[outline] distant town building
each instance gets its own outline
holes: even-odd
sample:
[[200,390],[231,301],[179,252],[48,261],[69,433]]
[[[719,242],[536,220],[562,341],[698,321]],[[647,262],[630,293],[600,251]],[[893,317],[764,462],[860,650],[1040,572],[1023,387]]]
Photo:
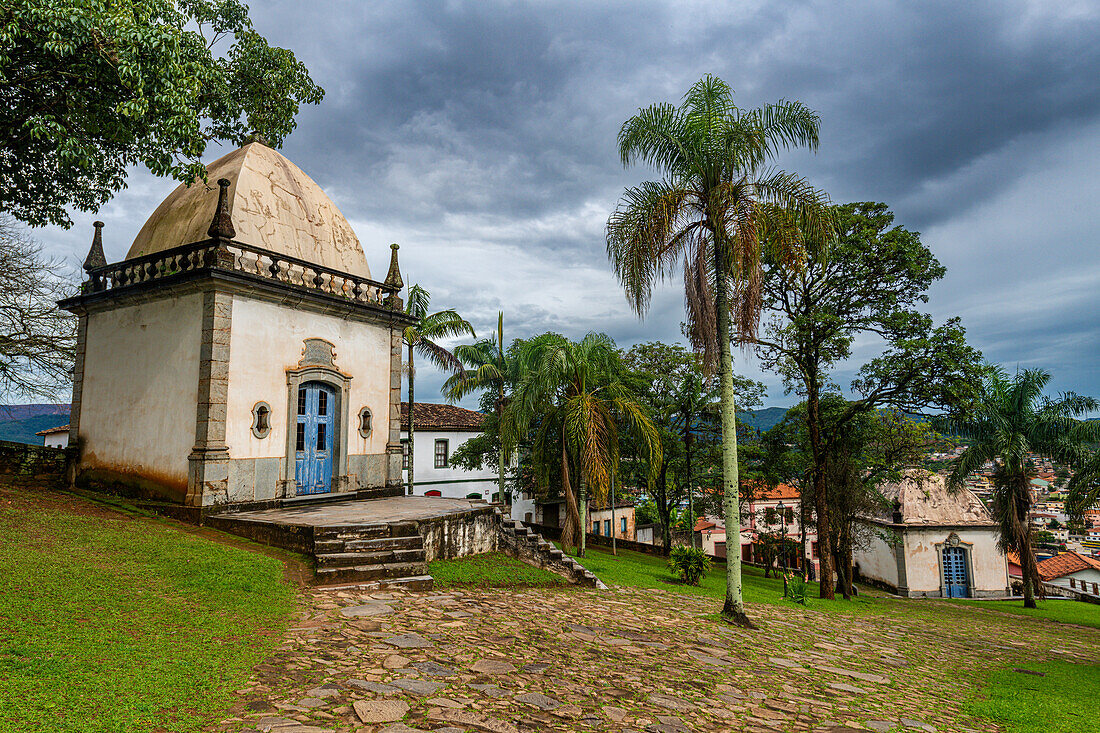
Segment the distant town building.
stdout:
[[51,428],[36,432],[35,435],[43,437],[43,447],[62,448],[67,447],[69,434],[69,424]]
[[984,505],[970,490],[948,491],[943,477],[926,471],[908,470],[900,482],[879,486],[891,509],[860,517],[872,532],[873,538],[853,552],[861,579],[875,581],[906,597],[1002,597],[1010,594],[1007,559],[997,547],[997,527]]
[[1044,560],[1038,563],[1037,568],[1041,579],[1048,589],[1052,586],[1072,591],[1066,595],[1084,594],[1094,596],[1100,596],[1100,559],[1091,557],[1074,552],[1066,552]]
[[[414,410],[416,423],[415,442],[413,448],[415,495],[455,498],[472,498],[495,502],[500,501],[496,466],[487,466],[469,471],[454,465],[451,460],[452,454],[470,439],[480,434],[484,418],[484,414],[453,405],[416,402]],[[408,402],[401,402],[401,430],[402,470],[407,480],[409,464],[409,431]]]

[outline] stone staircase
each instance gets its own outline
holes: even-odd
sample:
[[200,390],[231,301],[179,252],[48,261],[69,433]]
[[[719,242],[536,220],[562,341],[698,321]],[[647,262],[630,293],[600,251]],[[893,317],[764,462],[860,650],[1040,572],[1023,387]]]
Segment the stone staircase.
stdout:
[[432,578],[428,574],[423,542],[415,522],[401,523],[315,527],[313,535],[313,551],[316,561],[316,577],[319,585],[356,585],[371,584],[380,587],[400,586],[412,590],[431,590]]
[[606,585],[574,558],[568,555],[538,534],[517,521],[510,520],[502,516],[500,528],[501,547],[506,552],[526,562],[563,576],[575,584],[595,588],[606,589]]

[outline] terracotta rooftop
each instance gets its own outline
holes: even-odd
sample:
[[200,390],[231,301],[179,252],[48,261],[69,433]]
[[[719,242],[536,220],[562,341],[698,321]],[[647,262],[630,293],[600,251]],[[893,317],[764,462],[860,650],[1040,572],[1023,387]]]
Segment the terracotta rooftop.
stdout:
[[1071,574],[1078,571],[1092,569],[1100,571],[1100,560],[1073,552],[1066,552],[1042,561],[1037,564],[1037,569],[1042,580],[1051,580]]
[[800,493],[797,488],[786,484],[780,484],[773,487],[761,484],[756,484],[753,488],[746,484],[745,487],[746,491],[751,488],[754,501],[796,500],[800,499]]
[[55,427],[36,432],[35,435],[42,436],[60,433],[64,432],[68,432],[70,428],[69,423],[64,425]]
[[[454,431],[459,432],[479,432],[484,418],[484,414],[453,405],[417,402],[415,406],[416,430]],[[401,431],[407,432],[409,423],[408,416],[408,402],[401,402]]]
[[719,528],[716,523],[703,517],[699,517],[696,522],[692,531],[699,532],[710,529],[719,529],[724,531],[724,528]]

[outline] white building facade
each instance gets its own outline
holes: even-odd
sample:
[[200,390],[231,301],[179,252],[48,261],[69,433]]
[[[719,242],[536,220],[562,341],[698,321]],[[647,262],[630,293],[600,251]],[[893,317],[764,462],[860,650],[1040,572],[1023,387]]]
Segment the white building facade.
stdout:
[[208,179],[175,189],[143,226],[122,263],[105,262],[100,222],[85,267],[88,277],[79,295],[59,304],[78,316],[78,341],[68,445],[79,448],[76,481],[122,488],[200,509],[216,505],[263,503],[311,494],[401,489],[399,422],[402,328],[408,323],[399,294],[402,285],[393,244],[386,282],[372,281],[364,253],[348,222],[315,182],[277,151],[255,141],[208,165]]
[[[413,464],[414,494],[422,496],[481,499],[494,503],[500,501],[495,467],[483,467],[469,471],[453,464],[451,457],[456,450],[480,433],[484,416],[480,413],[452,405],[416,402],[413,411],[416,420],[415,443],[412,450]],[[402,466],[407,482],[409,464],[408,403],[403,402],[401,409],[401,430]]]

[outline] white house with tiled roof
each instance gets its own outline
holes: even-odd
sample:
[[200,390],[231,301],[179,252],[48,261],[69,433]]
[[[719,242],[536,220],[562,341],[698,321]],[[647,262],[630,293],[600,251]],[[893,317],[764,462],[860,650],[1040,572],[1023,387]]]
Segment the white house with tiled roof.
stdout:
[[1044,560],[1038,563],[1037,568],[1041,579],[1046,584],[1093,596],[1100,597],[1100,559],[1073,552],[1066,552]]
[[[453,405],[415,402],[414,411],[416,426],[413,450],[414,495],[456,498],[477,498],[496,502],[498,493],[497,474],[494,466],[468,471],[452,464],[451,457],[458,448],[480,433],[484,416],[480,413]],[[402,467],[407,484],[409,453],[409,411],[407,402],[401,402],[401,427]]]
[[63,448],[67,447],[69,436],[69,424],[51,428],[36,432],[35,435],[43,438],[43,447]]

